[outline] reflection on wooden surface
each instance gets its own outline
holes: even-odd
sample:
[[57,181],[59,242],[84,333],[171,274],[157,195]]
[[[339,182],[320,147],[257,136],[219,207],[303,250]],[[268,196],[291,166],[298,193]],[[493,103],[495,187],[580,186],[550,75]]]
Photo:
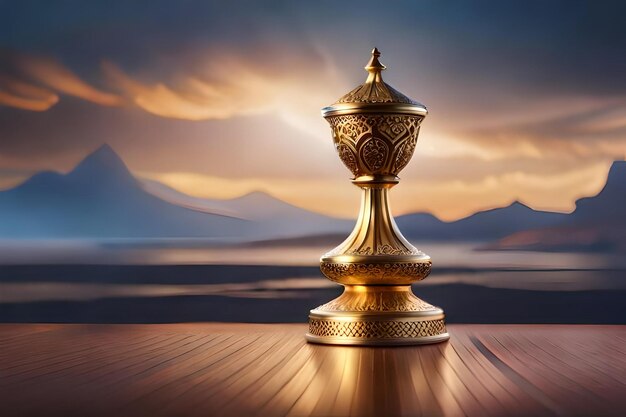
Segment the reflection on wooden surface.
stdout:
[[0,416],[54,415],[119,415],[275,416],[437,416],[579,415],[583,416],[626,415],[626,326],[552,326],[450,325],[450,342],[431,346],[387,348],[337,347],[305,344],[303,337],[304,325],[185,324],[177,325],[0,325]]

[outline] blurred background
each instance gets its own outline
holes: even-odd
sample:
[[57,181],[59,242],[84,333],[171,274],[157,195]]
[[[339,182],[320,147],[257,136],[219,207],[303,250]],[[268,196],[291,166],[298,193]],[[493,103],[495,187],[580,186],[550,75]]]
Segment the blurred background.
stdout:
[[167,1],[4,1],[0,1],[0,322],[168,322],[191,321],[304,322],[310,309],[341,293],[341,288],[322,277],[317,265],[320,256],[341,242],[353,228],[360,197],[334,150],[329,129],[319,111],[365,80],[364,66],[374,45],[381,50],[386,82],[429,107],[414,157],[390,195],[396,220],[405,237],[433,258],[433,275],[413,287],[415,294],[444,307],[451,323],[626,323],[626,109],[626,28],[623,24],[624,2],[542,1],[255,2]]

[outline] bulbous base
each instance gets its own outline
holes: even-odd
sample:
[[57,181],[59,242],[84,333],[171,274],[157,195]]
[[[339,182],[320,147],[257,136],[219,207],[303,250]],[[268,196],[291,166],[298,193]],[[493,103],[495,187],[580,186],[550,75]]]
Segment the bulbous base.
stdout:
[[343,295],[309,312],[309,331],[305,338],[311,343],[348,345],[410,345],[442,342],[449,339],[445,324],[445,316],[443,310],[427,303],[415,296],[408,286],[346,286]]

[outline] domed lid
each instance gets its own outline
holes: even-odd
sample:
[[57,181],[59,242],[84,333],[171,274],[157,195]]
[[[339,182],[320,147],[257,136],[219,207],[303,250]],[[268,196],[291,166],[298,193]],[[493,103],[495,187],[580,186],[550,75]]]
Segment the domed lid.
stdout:
[[406,96],[383,81],[381,73],[386,67],[379,61],[380,53],[376,47],[372,51],[372,57],[364,69],[369,73],[365,83],[359,86],[342,97],[338,101],[331,105],[322,109],[322,116],[325,117],[344,114],[367,113],[390,113],[409,114],[425,116],[427,112],[426,106]]

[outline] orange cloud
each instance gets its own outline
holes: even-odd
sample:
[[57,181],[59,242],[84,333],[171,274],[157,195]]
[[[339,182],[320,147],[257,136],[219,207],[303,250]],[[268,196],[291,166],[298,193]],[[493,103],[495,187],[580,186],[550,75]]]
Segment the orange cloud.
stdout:
[[[236,91],[229,91],[225,86],[211,85],[192,78],[185,79],[183,83],[195,87],[195,93],[183,91],[176,91],[163,83],[148,85],[133,79],[111,62],[104,62],[103,67],[104,72],[115,85],[127,95],[131,97],[132,101],[139,107],[148,112],[163,117],[190,120],[225,119],[239,113],[245,113],[251,110],[250,106],[246,106]],[[239,102],[240,106],[234,104]]]
[[239,115],[257,114],[271,110],[275,105],[275,96],[272,91],[280,90],[280,81],[265,78],[251,72],[244,71],[240,68],[233,68],[228,78],[215,81],[204,80],[197,76],[189,75],[179,76],[175,88],[160,82],[155,84],[146,84],[132,78],[111,62],[104,62],[103,67],[104,72],[115,85],[133,100],[136,105],[146,111],[159,116],[179,119],[192,120],[224,119]]
[[[238,116],[273,112],[292,124],[307,130],[301,120],[309,118],[319,122],[319,108],[331,102],[341,88],[333,88],[332,82],[316,83],[309,82],[326,75],[324,66],[303,65],[304,61],[298,61],[299,70],[273,65],[271,59],[259,62],[250,56],[230,56],[226,54],[206,54],[212,58],[198,61],[193,70],[183,70],[175,74],[166,82],[148,83],[128,74],[112,62],[105,61],[101,67],[111,83],[131,99],[137,106],[150,113],[164,117],[188,120],[200,120],[223,119]],[[281,117],[288,113],[289,117]],[[322,131],[325,137],[326,129]]]
[[[598,162],[585,167],[566,170],[560,169],[550,173],[539,173],[517,171],[468,179],[461,175],[456,179],[430,179],[418,178],[404,179],[398,187],[394,188],[392,200],[395,215],[421,211],[433,213],[443,220],[450,221],[464,217],[478,211],[507,205],[516,200],[521,201],[536,209],[568,212],[574,209],[574,203],[576,199],[597,194],[604,184],[610,163]],[[332,216],[351,218],[357,214],[360,195],[358,189],[345,179],[339,178],[328,180],[312,178],[267,178],[258,176],[243,178],[229,178],[185,172],[141,172],[142,177],[157,181],[189,195],[202,198],[228,199],[259,190],[267,192],[292,204]],[[319,195],[323,195],[327,204],[319,204]]]
[[15,78],[0,74],[0,105],[14,107],[26,110],[37,111],[44,111],[48,109],[58,102],[58,96],[50,90],[23,82]]
[[546,119],[508,125],[474,129],[459,133],[459,137],[468,144],[485,150],[490,158],[509,158],[515,155],[522,157],[542,159],[551,158],[561,159],[566,158],[574,158],[578,159],[595,158],[621,159],[626,157],[626,136],[624,132],[626,125],[626,101],[608,100],[600,105],[590,106],[584,110]]
[[[319,109],[353,87],[354,80],[344,83],[332,70],[332,65],[322,60],[313,66],[310,56],[289,54],[289,65],[281,65],[263,54],[264,59],[203,51],[192,63],[181,60],[179,69],[169,76],[150,81],[109,62],[102,63],[102,71],[117,95],[96,90],[56,62],[32,58],[17,68],[48,87],[44,88],[21,82],[0,83],[0,103],[31,110],[46,110],[58,100],[57,91],[70,94],[104,105],[115,105],[125,101],[147,112],[167,119],[196,120],[224,119],[251,114],[266,114],[262,122],[214,124],[213,137],[255,138],[243,153],[233,151],[235,144],[223,140],[217,145],[208,141],[203,148],[177,149],[177,158],[185,163],[182,167],[170,159],[171,149],[167,147],[155,160],[146,176],[198,197],[227,198],[262,189],[293,204],[333,215],[351,217],[357,212],[359,193],[347,180],[349,174],[311,178],[311,166],[284,156],[291,153],[305,154],[311,160],[325,158],[323,167],[317,167],[316,175],[341,165],[333,151],[327,125],[319,115]],[[626,100],[619,97],[609,99],[600,97],[561,106],[543,103],[513,112],[509,109],[494,110],[495,115],[469,121],[434,109],[425,122],[414,160],[404,172],[402,185],[394,190],[393,205],[398,214],[416,211],[430,211],[447,220],[456,219],[478,210],[507,204],[514,200],[521,200],[535,208],[569,211],[576,198],[596,193],[604,182],[610,160],[626,157]],[[192,126],[186,130],[177,122],[171,131],[157,129],[144,140],[184,135],[192,139],[205,134]],[[294,134],[293,126],[301,133],[317,137],[320,141],[296,140],[297,149],[284,146]],[[221,171],[229,164],[238,167],[238,175],[233,179]],[[264,164],[249,163],[249,155],[263,157]],[[328,204],[319,205],[319,195],[324,195]],[[292,175],[281,177],[280,170],[289,171]],[[137,164],[145,164],[148,159],[142,156]],[[167,122],[161,119],[158,126],[167,126]],[[159,163],[175,165],[160,168]]]
[[29,56],[22,56],[18,58],[18,67],[29,76],[35,80],[59,92],[77,97],[105,106],[118,106],[123,104],[123,98],[117,95],[99,90],[83,81],[78,76],[58,62],[52,59]]

